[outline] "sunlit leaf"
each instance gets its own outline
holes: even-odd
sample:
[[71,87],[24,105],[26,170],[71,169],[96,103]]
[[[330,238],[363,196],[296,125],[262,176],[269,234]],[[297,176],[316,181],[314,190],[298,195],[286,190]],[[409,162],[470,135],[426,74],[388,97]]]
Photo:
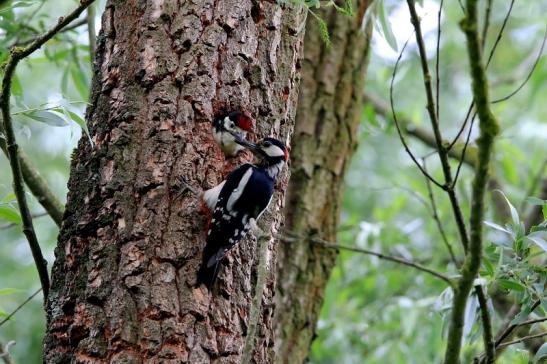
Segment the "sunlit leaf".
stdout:
[[398,47],[396,39],[392,31],[390,22],[388,21],[385,13],[384,2],[383,0],[379,0],[376,2],[378,9],[378,18],[380,22],[381,26],[382,32],[387,42],[392,49],[396,52],[398,51]]
[[495,191],[499,193],[502,195],[506,202],[510,210],[511,214],[512,222],[514,227],[515,227],[519,226],[520,222],[520,219],[518,213],[516,209],[511,203],[506,196],[501,190],[497,190]]
[[527,238],[546,252],[547,252],[547,239],[546,241],[547,232],[543,231],[535,231],[526,236]]
[[37,110],[39,111],[26,112],[22,114],[34,120],[45,123],[52,126],[61,127],[68,125],[67,121],[64,118],[62,114],[56,111],[48,110]]

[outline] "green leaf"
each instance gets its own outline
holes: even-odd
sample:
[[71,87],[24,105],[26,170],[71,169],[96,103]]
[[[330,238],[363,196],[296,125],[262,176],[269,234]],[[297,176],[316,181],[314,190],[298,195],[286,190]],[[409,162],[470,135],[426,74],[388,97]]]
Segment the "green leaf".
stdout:
[[52,126],[61,127],[68,125],[67,121],[64,118],[62,114],[56,111],[50,110],[37,110],[39,111],[25,112],[22,114],[34,120],[45,123]]
[[26,1],[16,1],[18,2],[14,2],[10,5],[9,3],[5,5],[0,6],[0,13],[5,13],[3,12],[9,11],[16,8],[22,8],[29,7],[38,3],[34,2]]
[[536,197],[529,197],[525,199],[528,204],[539,206],[543,206],[547,204],[547,201],[541,199]]
[[13,201],[16,200],[16,197],[14,193],[8,193],[7,195],[2,198],[1,202],[4,203],[8,203]]
[[89,87],[89,83],[87,80],[86,76],[78,64],[74,63],[70,68],[70,74],[77,90],[83,99],[86,100],[88,99]]
[[0,291],[0,296],[5,295],[9,295],[14,293],[20,290],[16,289],[17,288],[1,288]]
[[0,205],[0,218],[13,223],[20,224],[21,222],[21,218],[19,212],[15,209],[6,205],[2,205],[1,207]]
[[396,52],[398,52],[398,47],[396,39],[392,31],[391,26],[389,22],[386,17],[384,5],[384,0],[378,0],[377,3],[379,20],[382,28],[382,32],[387,42],[392,49]]
[[535,355],[533,360],[533,364],[539,364],[541,359],[547,358],[547,342],[545,342],[538,350]]
[[525,291],[526,287],[521,284],[517,282],[505,279],[498,279],[500,280],[496,280],[497,284],[503,288],[510,290],[522,292],[523,291]]
[[505,200],[507,204],[510,209],[513,225],[514,227],[518,227],[520,224],[520,219],[518,213],[516,209],[510,202],[504,193],[500,190],[494,190],[496,191],[502,195]]
[[535,231],[526,236],[527,239],[531,241],[535,244],[537,245],[546,252],[547,252],[547,241],[545,237],[547,236],[547,232],[543,231]]

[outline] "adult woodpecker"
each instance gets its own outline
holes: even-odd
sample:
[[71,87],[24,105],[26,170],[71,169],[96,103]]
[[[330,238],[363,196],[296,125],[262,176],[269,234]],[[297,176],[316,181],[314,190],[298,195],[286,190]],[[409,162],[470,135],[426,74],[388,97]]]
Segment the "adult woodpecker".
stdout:
[[228,157],[232,157],[238,154],[238,152],[244,149],[244,147],[236,142],[236,138],[245,139],[247,132],[252,132],[253,123],[251,118],[241,112],[235,111],[214,120],[212,124],[212,130],[214,139],[220,146],[224,154]]
[[289,157],[288,151],[285,145],[277,139],[271,138],[266,138],[255,144],[236,137],[237,143],[250,149],[257,158],[257,164],[244,164],[232,171],[222,183],[215,187],[204,192],[203,199],[213,212],[210,228],[207,234],[206,246],[204,250],[202,264],[198,273],[198,283],[204,283],[208,288],[212,287],[218,274],[219,265],[228,252],[246,235],[251,226],[255,226],[257,221],[270,203],[273,193],[276,179]]

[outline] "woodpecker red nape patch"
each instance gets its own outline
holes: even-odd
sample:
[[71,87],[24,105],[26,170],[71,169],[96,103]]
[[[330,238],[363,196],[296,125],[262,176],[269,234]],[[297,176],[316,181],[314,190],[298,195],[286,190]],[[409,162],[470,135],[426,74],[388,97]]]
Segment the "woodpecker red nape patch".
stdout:
[[285,161],[288,161],[289,157],[289,153],[288,149],[285,149],[284,151],[284,155]]
[[238,122],[238,126],[242,129],[246,131],[252,131],[253,127],[253,124],[252,119],[244,115],[241,115],[239,118]]

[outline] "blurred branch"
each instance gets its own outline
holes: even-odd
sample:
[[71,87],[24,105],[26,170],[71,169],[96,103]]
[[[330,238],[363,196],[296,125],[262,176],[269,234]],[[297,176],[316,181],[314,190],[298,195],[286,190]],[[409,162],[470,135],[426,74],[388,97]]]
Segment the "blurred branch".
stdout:
[[[20,150],[18,152],[20,164],[24,180],[30,190],[51,217],[56,224],[60,227],[62,220],[64,209],[63,205],[54,194],[49,187],[47,182],[38,172],[32,164],[24,151]],[[0,148],[7,156],[8,154],[6,141],[2,138],[0,138]],[[3,133],[2,123],[0,117],[0,133]]]
[[499,131],[499,126],[497,121],[490,109],[490,104],[488,92],[488,83],[483,62],[478,30],[477,11],[477,0],[467,0],[466,5],[467,14],[460,24],[467,40],[467,47],[472,83],[473,98],[479,119],[480,125],[480,135],[477,141],[478,149],[478,160],[472,187],[472,197],[470,221],[470,243],[461,272],[462,276],[457,283],[457,287],[454,291],[454,295],[450,320],[445,358],[445,364],[455,364],[459,363],[464,320],[464,314],[468,296],[480,267],[482,252],[482,231],[484,215],[484,197],[487,185],[492,151],[495,139]]
[[453,286],[452,280],[447,276],[441,273],[417,263],[400,258],[369,250],[335,243],[311,236],[305,237],[286,231],[287,235],[277,234],[275,237],[282,241],[289,242],[308,241],[313,244],[321,246],[329,249],[344,250],[374,256],[380,259],[411,267],[423,272],[427,273],[437,278],[446,282],[449,286]]
[[1,326],[7,322],[22,308],[36,296],[41,290],[42,292],[42,288],[40,288],[37,290],[22,303],[14,310],[9,314],[1,321],[0,322],[0,326]]
[[82,0],[77,8],[65,17],[60,17],[58,23],[48,31],[37,38],[29,45],[24,48],[16,47],[12,48],[4,69],[4,74],[0,97],[0,105],[8,157],[13,177],[13,188],[17,199],[18,205],[21,215],[24,233],[27,238],[39,275],[44,295],[44,300],[47,300],[49,289],[49,278],[47,268],[47,263],[43,257],[40,246],[35,233],[31,214],[27,204],[24,186],[23,176],[17,144],[12,122],[10,110],[10,100],[12,79],[15,73],[18,63],[38,49],[62,29],[74,20],[91,4],[93,0]]
[[[0,230],[10,229],[11,228],[20,225],[17,223],[8,223],[10,224],[0,225]],[[49,216],[47,212],[42,212],[44,213],[33,214],[31,215],[33,219],[45,216]]]
[[[522,201],[519,207],[519,211],[525,211],[526,199],[529,197],[534,195],[538,186],[543,178],[544,177],[547,166],[547,158],[545,159],[544,159],[538,170],[535,174],[529,187],[526,192],[525,197]],[[542,198],[543,199],[547,199],[547,195],[546,197]]]
[[495,361],[495,344],[492,331],[492,324],[488,308],[487,301],[483,289],[482,285],[475,285],[475,291],[477,295],[481,313],[481,318],[483,330],[483,339],[485,350],[485,364],[493,364]]
[[546,336],[547,336],[547,332],[540,332],[542,333],[527,336],[513,341],[507,342],[505,342],[499,345],[498,348],[502,348],[507,347],[511,345],[517,344],[522,342],[528,340],[536,338],[540,338]]
[[91,64],[93,65],[96,46],[96,42],[95,19],[96,14],[94,5],[90,5],[87,10],[86,19],[88,30],[89,45],[90,59]]

